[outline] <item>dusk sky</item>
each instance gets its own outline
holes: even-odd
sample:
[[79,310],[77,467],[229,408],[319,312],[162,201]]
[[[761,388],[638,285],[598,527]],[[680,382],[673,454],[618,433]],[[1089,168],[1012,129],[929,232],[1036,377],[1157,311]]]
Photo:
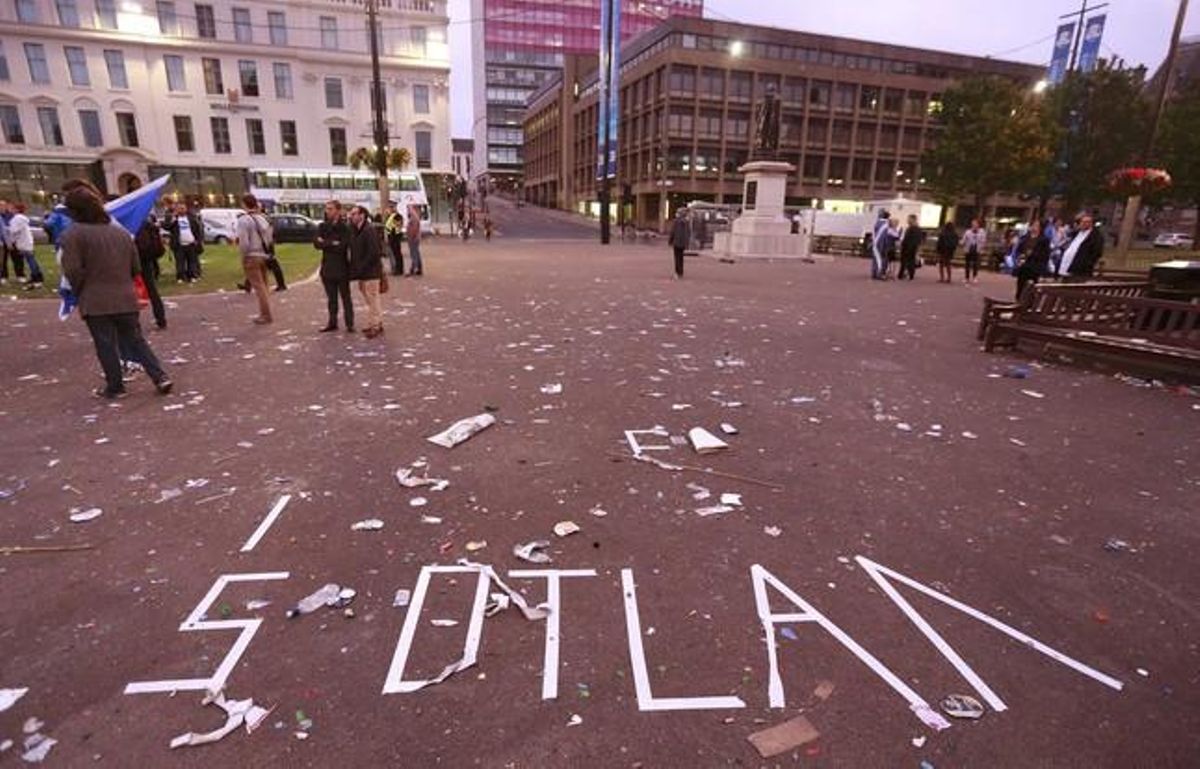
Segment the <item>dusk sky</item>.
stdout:
[[[1078,0],[861,0],[849,3],[810,3],[799,0],[705,0],[706,15],[715,19],[781,27],[826,34],[1047,64],[1059,15],[1079,9]],[[1131,66],[1144,63],[1152,70],[1163,60],[1179,0],[1112,0],[1102,12],[1108,15],[1102,53],[1106,58],[1116,53]],[[469,0],[449,0],[451,20],[453,135],[467,137],[472,126]],[[1193,3],[1184,29],[1184,35],[1200,35],[1200,3]]]

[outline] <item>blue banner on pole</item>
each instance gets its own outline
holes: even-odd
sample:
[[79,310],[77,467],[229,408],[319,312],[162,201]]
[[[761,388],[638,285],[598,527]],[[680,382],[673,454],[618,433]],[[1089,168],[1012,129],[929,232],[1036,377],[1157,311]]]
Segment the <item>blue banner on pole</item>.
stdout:
[[606,164],[605,151],[605,140],[609,125],[608,112],[610,105],[608,95],[609,87],[609,57],[612,49],[610,16],[611,0],[602,0],[600,4],[601,23],[600,28],[599,72],[598,116],[596,157],[596,180],[603,178]]
[[1100,47],[1106,19],[1106,15],[1100,15],[1089,18],[1084,28],[1079,65],[1080,72],[1089,72],[1095,69],[1100,53]]
[[607,162],[607,173],[610,178],[615,178],[617,173],[617,161],[619,129],[621,46],[621,0],[612,0],[612,8],[609,34],[610,40],[610,53],[609,62],[610,72],[608,102],[608,123],[609,155]]
[[1060,25],[1056,34],[1052,57],[1048,70],[1047,79],[1051,85],[1059,85],[1064,78],[1068,67],[1075,28],[1075,22]]

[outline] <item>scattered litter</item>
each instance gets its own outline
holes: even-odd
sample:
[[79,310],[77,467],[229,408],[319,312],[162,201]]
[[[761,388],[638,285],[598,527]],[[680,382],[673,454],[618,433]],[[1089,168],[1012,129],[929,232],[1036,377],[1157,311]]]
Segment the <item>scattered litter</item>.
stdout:
[[601,518],[605,517],[609,514],[605,510],[598,506],[594,506],[589,512],[592,516]]
[[831,682],[827,680],[821,680],[813,691],[813,695],[822,701],[826,700],[831,696],[835,689],[835,685]]
[[1142,668],[1137,668],[1136,670],[1137,674],[1143,677],[1149,677],[1149,670]]
[[910,708],[917,717],[927,726],[937,731],[941,731],[950,728],[950,722],[945,719],[942,715],[927,704],[923,702],[920,702],[911,704]]
[[560,383],[551,383],[540,386],[541,393],[548,395],[557,395],[563,393],[563,385]]
[[449,484],[448,480],[429,478],[427,474],[420,477],[415,476],[416,467],[426,467],[427,473],[427,466],[423,458],[407,468],[400,468],[396,470],[395,476],[398,483],[405,488],[416,488],[426,486],[432,487],[434,491],[443,491]]
[[23,732],[27,735],[36,733],[43,727],[45,726],[45,723],[36,717],[30,717],[23,723]]
[[35,731],[35,733],[31,734],[25,738],[23,745],[24,751],[21,758],[28,763],[41,763],[47,756],[52,748],[57,744],[57,740]]
[[350,530],[359,531],[370,531],[381,530],[384,526],[384,522],[379,519],[367,519],[353,523]]
[[469,552],[475,552],[483,549],[487,547],[487,543],[484,539],[483,541],[473,541],[469,542],[465,545],[465,549]]
[[805,716],[798,716],[783,723],[749,735],[748,740],[758,751],[763,758],[770,758],[811,742],[819,738],[820,734]]
[[737,493],[722,493],[720,499],[721,504],[735,507],[739,507],[743,506],[741,495]]
[[984,707],[977,699],[969,695],[949,695],[941,701],[940,706],[945,713],[955,718],[966,719],[980,719],[984,714]]
[[421,518],[421,522],[427,524],[434,524],[432,525],[440,524],[444,521],[442,518],[434,516],[423,515]]
[[911,432],[913,428],[910,424],[904,422],[900,422],[895,425],[897,430],[908,432]]
[[702,501],[708,499],[711,495],[710,490],[693,482],[689,482],[685,487],[693,492],[692,497],[695,501]]
[[12,688],[10,689],[0,689],[0,712],[4,712],[10,708],[29,691],[28,688]]
[[777,538],[782,535],[782,529],[776,526],[769,526],[764,528],[764,533],[769,536]]
[[183,492],[180,488],[169,488],[160,490],[160,496],[155,502],[156,505],[182,496]]
[[713,453],[728,448],[728,444],[723,441],[705,429],[700,427],[696,427],[689,430],[688,437],[695,451],[700,454],[704,454]]
[[734,508],[723,504],[706,507],[696,509],[696,514],[702,517],[706,517],[716,515],[732,512]]
[[795,405],[800,405],[817,402],[815,398],[808,396],[797,396],[791,398],[790,402]]
[[293,608],[286,613],[287,618],[292,618],[315,611],[319,608],[326,606],[333,606],[337,604],[341,587],[335,583],[329,583],[303,599]]
[[970,431],[963,431],[961,434],[963,438],[974,440],[978,438],[978,435]]
[[452,627],[458,625],[458,621],[453,619],[433,619],[429,621],[433,626],[440,627]]
[[727,422],[723,422],[720,426],[721,431],[727,435],[737,435],[739,431],[735,426]]
[[1116,538],[1109,538],[1104,544],[1104,549],[1111,552],[1138,552],[1127,541]]
[[582,717],[577,714],[572,714],[567,724],[568,727],[572,726],[576,726],[581,725],[583,721]]
[[496,419],[492,414],[484,413],[476,416],[460,420],[444,431],[427,439],[428,441],[449,449],[465,441],[477,433],[495,424]]
[[1058,534],[1054,534],[1049,537],[1049,539],[1057,544],[1066,546],[1071,544],[1071,540]]
[[553,528],[554,533],[559,537],[565,537],[579,532],[581,529],[575,522],[567,520],[556,523]]
[[551,559],[549,555],[541,551],[549,547],[549,541],[543,540],[539,540],[513,546],[513,554],[522,560],[533,563],[539,564],[550,563]]
[[1037,399],[1042,399],[1046,396],[1042,393],[1037,391],[1026,389],[1022,389],[1021,393],[1029,397]]
[[74,523],[84,523],[95,519],[101,516],[103,512],[101,508],[92,508],[87,510],[70,514],[69,520]]
[[920,736],[912,739],[912,743],[914,747],[919,748],[923,748],[927,740],[927,736]]
[[1022,366],[1011,366],[1004,372],[1003,376],[1008,378],[1019,379],[1025,379],[1029,377],[1030,373],[1030,368],[1027,366]]
[[393,603],[393,607],[407,607],[411,599],[411,591],[408,589],[400,589],[395,592]]
[[269,715],[272,709],[266,709],[256,705],[252,699],[238,700],[227,700],[221,691],[214,693],[208,693],[202,701],[202,705],[215,704],[226,712],[227,719],[224,725],[217,729],[204,734],[191,732],[180,735],[170,741],[170,748],[202,745],[218,741],[244,725],[247,733],[252,733]]
[[693,408],[691,404],[672,404],[672,411],[681,411]]
[[793,628],[785,626],[781,628],[781,635],[790,640],[794,641],[798,641],[799,639],[798,635]]
[[424,497],[415,497],[411,499],[410,498],[409,503],[411,507],[421,507],[427,504],[428,500]]
[[246,602],[245,607],[247,611],[257,611],[271,605],[272,602],[268,600],[254,599],[256,600],[250,600]]
[[1015,438],[1009,438],[1009,442],[1019,447],[1025,447],[1027,444],[1019,439]]

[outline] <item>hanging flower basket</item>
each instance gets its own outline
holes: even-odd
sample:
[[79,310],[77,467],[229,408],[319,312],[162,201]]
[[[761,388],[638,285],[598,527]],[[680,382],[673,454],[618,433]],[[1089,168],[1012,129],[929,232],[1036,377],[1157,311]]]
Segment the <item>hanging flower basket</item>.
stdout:
[[1111,190],[1122,197],[1128,197],[1136,195],[1144,196],[1168,189],[1172,185],[1172,180],[1168,172],[1163,169],[1147,168],[1123,168],[1115,171],[1109,176],[1108,183]]

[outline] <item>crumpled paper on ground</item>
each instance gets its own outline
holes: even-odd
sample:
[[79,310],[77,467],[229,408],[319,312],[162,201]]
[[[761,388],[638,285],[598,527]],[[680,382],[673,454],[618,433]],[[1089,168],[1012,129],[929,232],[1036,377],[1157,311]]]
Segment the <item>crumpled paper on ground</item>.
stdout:
[[496,419],[492,414],[485,413],[460,420],[441,433],[428,437],[428,441],[448,449],[453,447],[465,441],[477,433],[495,424]]
[[197,746],[219,741],[239,727],[244,725],[248,734],[253,732],[263,722],[273,709],[266,709],[254,704],[253,699],[237,700],[227,700],[221,691],[214,693],[208,693],[202,701],[202,705],[214,704],[226,711],[227,719],[224,725],[208,733],[199,733],[191,732],[179,735],[170,741],[170,749],[188,746]]

